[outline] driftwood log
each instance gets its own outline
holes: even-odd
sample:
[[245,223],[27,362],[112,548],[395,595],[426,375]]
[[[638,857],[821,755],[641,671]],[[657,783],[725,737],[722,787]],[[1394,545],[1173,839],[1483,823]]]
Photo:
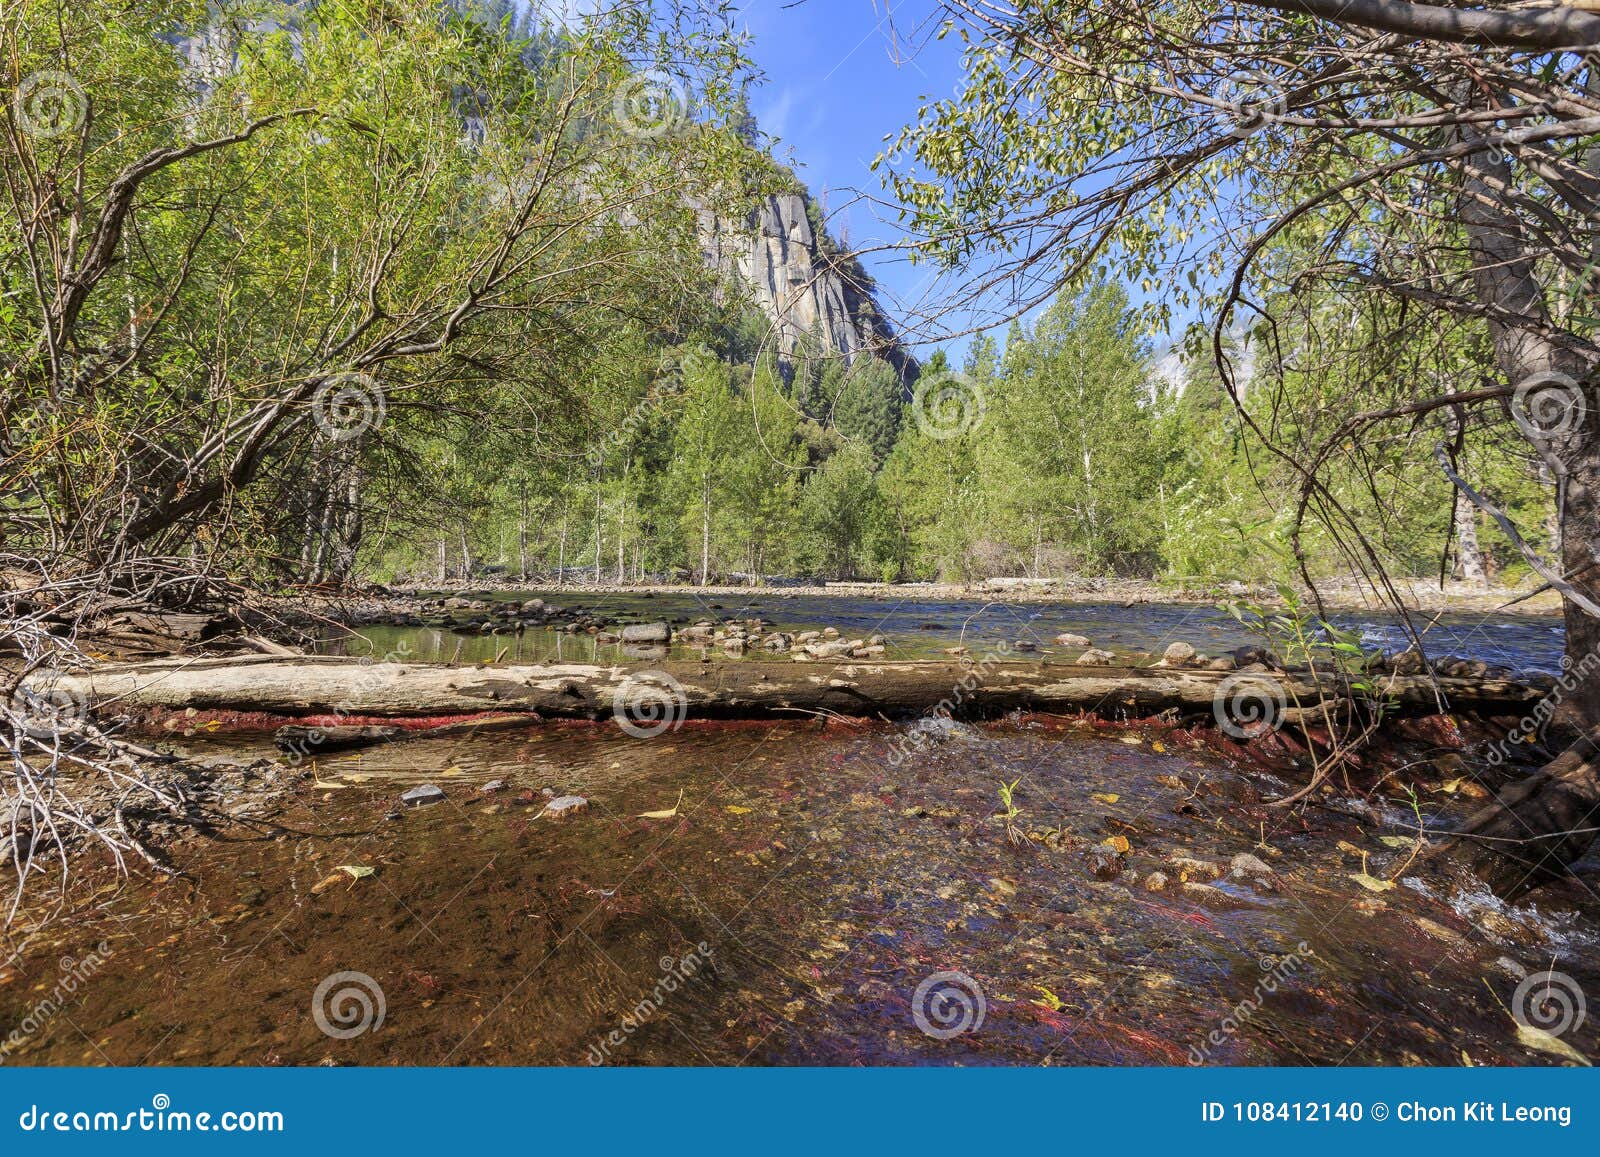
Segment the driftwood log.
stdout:
[[[557,663],[495,666],[363,662],[341,657],[267,656],[164,660],[98,667],[79,673],[35,674],[29,683],[59,701],[64,695],[95,711],[127,712],[163,708],[405,719],[487,712],[528,712],[555,718],[763,717],[805,711],[902,718],[943,707],[955,715],[990,716],[1014,709],[1090,713],[1116,718],[1144,717],[1171,710],[1187,715],[1212,713],[1217,705],[1246,722],[1261,718],[1261,710],[1297,712],[1340,695],[1336,683],[1317,684],[1306,673],[1252,674],[1166,668],[1101,667],[1027,662],[898,661],[661,663],[650,666]],[[1397,714],[1424,715],[1446,710],[1495,715],[1524,715],[1545,693],[1544,688],[1510,680],[1387,675],[1376,679],[1379,692]]]

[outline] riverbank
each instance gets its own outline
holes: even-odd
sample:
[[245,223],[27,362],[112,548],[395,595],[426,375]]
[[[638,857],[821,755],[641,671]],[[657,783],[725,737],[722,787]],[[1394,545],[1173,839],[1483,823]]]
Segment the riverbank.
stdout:
[[[688,595],[716,598],[846,597],[884,601],[911,600],[956,601],[980,599],[1002,604],[1072,603],[1117,603],[1127,605],[1171,603],[1202,605],[1241,601],[1263,606],[1283,606],[1283,599],[1274,587],[1227,581],[1180,581],[1113,578],[1045,579],[996,578],[971,583],[834,581],[755,584],[556,583],[537,575],[528,579],[487,577],[371,588],[372,596],[420,597],[442,592],[557,591],[569,597]],[[1392,580],[1407,609],[1423,612],[1476,612],[1547,616],[1561,614],[1560,596],[1550,589],[1533,595],[1534,587],[1483,587],[1451,582],[1441,588],[1436,579],[1415,578]],[[1384,612],[1394,608],[1371,585],[1342,579],[1319,582],[1318,589],[1328,610]]]

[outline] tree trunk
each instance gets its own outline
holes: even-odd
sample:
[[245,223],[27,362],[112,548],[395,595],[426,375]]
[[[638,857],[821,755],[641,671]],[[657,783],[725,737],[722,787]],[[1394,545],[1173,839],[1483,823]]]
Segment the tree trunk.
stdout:
[[1463,494],[1458,492],[1456,496],[1457,558],[1458,578],[1471,585],[1481,587],[1486,585],[1484,562],[1478,535],[1478,508]]
[[1468,819],[1457,832],[1481,845],[1473,866],[1499,896],[1514,898],[1551,879],[1559,878],[1593,843],[1600,824],[1600,728],[1596,728],[1536,774],[1505,789],[1495,802]]
[[[1195,718],[1212,718],[1218,696],[1243,695],[1237,683],[1221,688],[1232,673],[1182,669],[1049,665],[1036,662],[870,661],[744,661],[732,664],[668,661],[642,666],[563,663],[470,667],[445,664],[373,663],[333,656],[253,656],[174,660],[93,668],[83,674],[37,673],[25,682],[43,694],[67,694],[88,706],[264,712],[293,716],[336,714],[354,724],[366,719],[421,717],[478,712],[533,712],[552,717],[597,718],[652,703],[691,717],[761,717],[815,710],[862,716],[919,714],[943,708],[951,714],[994,715],[1010,710],[1093,711],[1112,717],[1142,718],[1172,709]],[[1501,714],[1530,710],[1545,692],[1510,680],[1440,678],[1436,684],[1453,710]],[[1399,714],[1430,715],[1440,711],[1435,679],[1417,676],[1384,676],[1377,690]],[[1304,712],[1341,689],[1293,673],[1263,677],[1263,686]]]
[[[1527,415],[1539,413],[1526,403],[1519,425],[1556,481],[1560,536],[1558,567],[1568,582],[1592,598],[1600,581],[1600,414],[1596,414],[1594,368],[1550,337],[1551,315],[1528,248],[1514,216],[1503,207],[1503,190],[1514,186],[1505,154],[1485,148],[1466,157],[1459,216],[1467,232],[1476,293],[1487,309],[1497,362],[1510,383],[1523,391],[1541,379],[1570,401],[1557,423],[1530,430]],[[1594,770],[1594,728],[1600,725],[1600,680],[1591,676],[1586,658],[1600,652],[1600,622],[1567,598],[1564,603],[1566,638],[1564,665],[1580,674],[1571,690],[1559,695],[1559,717],[1588,731],[1586,737],[1534,776],[1512,788],[1473,821],[1477,835],[1488,836],[1479,869],[1497,887],[1514,887],[1532,871],[1541,878],[1575,863],[1593,842],[1594,833],[1586,818],[1600,808],[1600,778]]]

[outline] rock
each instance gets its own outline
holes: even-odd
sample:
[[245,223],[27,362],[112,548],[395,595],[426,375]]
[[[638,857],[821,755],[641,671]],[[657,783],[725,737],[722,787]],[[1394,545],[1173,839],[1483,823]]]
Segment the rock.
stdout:
[[1162,662],[1169,666],[1186,666],[1196,658],[1196,652],[1193,646],[1185,642],[1177,641],[1168,645],[1163,654]]
[[1249,876],[1269,876],[1273,874],[1273,869],[1266,863],[1251,853],[1239,853],[1233,857],[1230,863],[1231,873],[1235,878],[1243,878]]
[[1171,856],[1167,860],[1182,880],[1196,879],[1209,881],[1219,879],[1228,869],[1219,863],[1182,856]]
[[1397,675],[1420,675],[1426,672],[1428,668],[1426,662],[1421,654],[1413,648],[1399,653],[1395,655],[1387,661],[1388,669]]
[[671,640],[671,628],[665,621],[646,624],[632,624],[623,627],[620,636],[622,643],[639,644],[665,644]]
[[1013,643],[1013,649],[1019,652],[1031,652],[1037,650],[1037,644],[1028,640],[1018,640]]
[[1152,892],[1160,891],[1167,887],[1169,879],[1163,872],[1153,871],[1144,879],[1143,884],[1145,890]]
[[1114,844],[1107,842],[1096,845],[1088,854],[1088,866],[1091,873],[1098,879],[1105,881],[1114,879],[1122,874],[1126,861],[1125,854]]
[[422,784],[403,793],[400,798],[403,806],[410,808],[418,808],[442,802],[446,799],[445,793],[435,785],[429,784]]
[[868,647],[886,646],[887,640],[885,636],[881,634],[873,634],[866,640]]
[[1278,658],[1265,648],[1257,645],[1245,645],[1228,652],[1228,656],[1234,661],[1237,667],[1244,668],[1258,663],[1264,669],[1282,669],[1282,665]]
[[1112,653],[1101,649],[1090,648],[1082,653],[1076,660],[1077,665],[1108,665],[1114,662],[1116,656]]
[[553,819],[562,820],[570,817],[585,809],[589,806],[589,801],[584,797],[576,795],[566,795],[553,798],[547,803],[543,814]]
[[810,630],[802,632],[795,636],[795,641],[799,644],[804,645],[815,641],[822,637],[821,632],[814,630]]
[[485,794],[489,794],[500,791],[505,790],[507,786],[506,782],[501,779],[495,779],[482,785],[479,790]]
[[748,640],[743,636],[732,636],[723,641],[722,645],[725,652],[731,655],[741,655],[745,653],[748,647]]
[[762,645],[765,649],[781,653],[789,651],[792,647],[794,642],[794,637],[788,633],[776,632],[766,637],[763,641]]
[[840,635],[838,629],[830,626],[823,629],[822,636],[828,639],[837,639]]
[[613,632],[607,631],[603,631],[596,634],[595,638],[597,643],[606,644],[612,644],[620,641],[620,636]]
[[1236,663],[1234,659],[1230,657],[1224,656],[1210,660],[1207,664],[1207,669],[1218,671],[1231,671],[1235,669]]
[[1086,636],[1070,633],[1061,633],[1054,638],[1054,644],[1065,647],[1086,648],[1091,646],[1091,642]]
[[810,644],[805,647],[805,651],[814,658],[822,659],[837,657],[845,655],[851,650],[852,646],[850,642],[838,640]]

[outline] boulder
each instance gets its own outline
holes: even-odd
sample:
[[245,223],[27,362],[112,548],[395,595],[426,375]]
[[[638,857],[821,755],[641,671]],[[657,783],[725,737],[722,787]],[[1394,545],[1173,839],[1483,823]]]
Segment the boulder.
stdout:
[[665,621],[645,624],[630,624],[622,628],[620,638],[623,643],[634,644],[665,644],[671,640],[671,628]]
[[1100,649],[1090,648],[1081,654],[1075,662],[1079,665],[1111,665],[1116,658],[1113,653]]
[[1086,648],[1091,646],[1091,642],[1087,637],[1069,632],[1060,634],[1055,637],[1054,642],[1058,646],[1078,648]]
[[1186,666],[1196,658],[1196,649],[1186,642],[1178,641],[1168,645],[1163,654],[1162,662],[1169,666]]

